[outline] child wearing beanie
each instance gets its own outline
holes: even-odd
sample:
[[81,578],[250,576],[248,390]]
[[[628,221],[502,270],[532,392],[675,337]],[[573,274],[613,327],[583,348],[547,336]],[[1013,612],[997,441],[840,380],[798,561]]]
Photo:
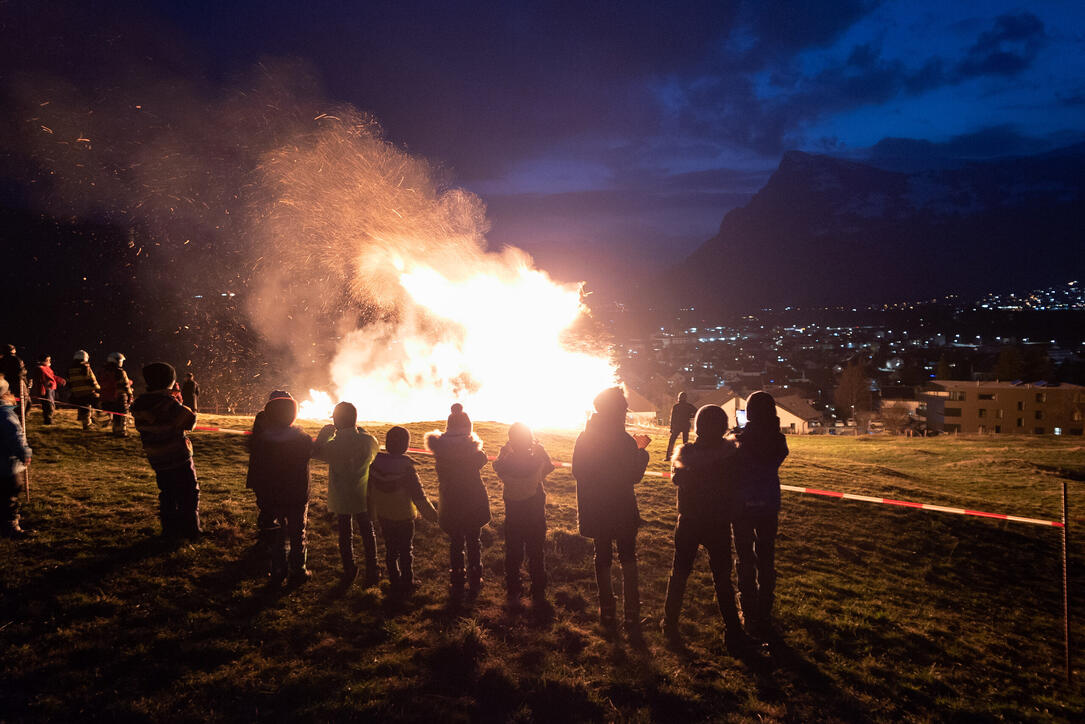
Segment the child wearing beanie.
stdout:
[[544,546],[546,537],[545,496],[543,481],[555,468],[543,446],[536,441],[530,428],[522,423],[515,423],[508,431],[508,443],[502,447],[498,457],[493,463],[494,470],[503,483],[503,495],[505,506],[505,566],[507,595],[510,603],[518,605],[522,590],[520,568],[526,552],[531,583],[531,598],[537,603],[545,602],[546,577],[544,559]]
[[413,564],[413,538],[416,518],[419,512],[429,521],[438,522],[438,514],[424,493],[413,460],[406,454],[410,441],[410,432],[403,427],[395,426],[387,431],[385,444],[386,452],[379,452],[370,467],[369,492],[370,515],[378,521],[386,550],[386,564],[392,596],[407,596],[414,589]]
[[176,379],[174,368],[167,363],[155,362],[144,367],[142,371],[147,391],[136,399],[130,409],[148,461],[155,472],[159,489],[160,515],[163,536],[175,536],[198,537],[201,531],[198,512],[199,488],[192,457],[192,447],[186,433],[195,426],[196,415],[173,397],[170,390]]
[[739,487],[741,496],[733,528],[737,559],[737,573],[741,606],[749,634],[764,641],[772,635],[771,617],[776,579],[774,553],[781,502],[779,468],[789,453],[785,437],[780,431],[780,423],[772,396],[759,390],[747,400],[747,425],[737,436],[739,444]]
[[348,585],[355,579],[358,571],[353,552],[353,530],[356,525],[362,539],[365,556],[365,587],[375,586],[379,581],[374,527],[368,511],[368,489],[370,466],[380,448],[376,438],[357,425],[357,409],[350,402],[339,402],[333,410],[333,424],[327,425],[318,434],[313,451],[314,457],[329,463],[327,502],[329,511],[336,515],[344,584]]
[[[312,576],[306,566],[306,528],[310,483],[309,463],[314,442],[306,432],[294,424],[297,416],[297,403],[287,392],[275,391],[265,406],[250,441],[250,454],[247,483],[256,495],[260,541],[269,559],[271,585],[279,585],[287,576],[287,568],[292,583],[303,583]],[[289,560],[286,548],[288,538],[290,545]]]
[[[482,583],[481,550],[480,529],[491,520],[488,495],[479,471],[488,462],[481,439],[473,433],[471,421],[460,403],[452,405],[445,432],[433,431],[426,435],[426,445],[434,454],[439,487],[439,524],[449,537],[450,547],[450,594],[454,597],[462,596],[464,583],[468,583],[472,594],[477,593]],[[466,547],[467,558],[465,571],[464,551]]]

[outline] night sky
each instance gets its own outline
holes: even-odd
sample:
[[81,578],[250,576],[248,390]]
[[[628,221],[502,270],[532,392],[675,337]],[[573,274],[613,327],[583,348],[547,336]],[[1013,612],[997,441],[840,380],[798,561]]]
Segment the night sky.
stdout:
[[6,68],[69,74],[75,83],[123,84],[118,68],[134,60],[215,88],[264,59],[295,58],[309,66],[329,101],[350,103],[378,118],[390,139],[444,166],[455,181],[485,198],[493,222],[490,243],[522,246],[561,278],[578,278],[586,268],[624,270],[681,258],[715,232],[724,214],[760,188],[787,148],[863,157],[883,138],[927,140],[915,152],[977,158],[1041,151],[1085,139],[1085,4],[1078,2],[747,2],[622,3],[261,2],[49,3],[1,2]]

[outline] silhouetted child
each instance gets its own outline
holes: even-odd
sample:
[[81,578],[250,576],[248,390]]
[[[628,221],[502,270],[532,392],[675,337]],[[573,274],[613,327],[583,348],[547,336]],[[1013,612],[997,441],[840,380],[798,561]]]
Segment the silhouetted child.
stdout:
[[9,381],[0,372],[0,466],[0,535],[14,539],[22,539],[29,534],[20,527],[20,495],[23,491],[23,478],[26,467],[30,464],[32,451],[27,444],[25,434],[16,412],[16,400],[10,389]]
[[531,430],[523,422],[510,426],[507,444],[503,446],[492,466],[503,484],[503,496],[506,510],[505,529],[506,552],[505,563],[507,594],[510,601],[518,601],[522,593],[520,568],[526,552],[531,583],[531,598],[537,602],[545,601],[546,577],[544,555],[546,532],[544,479],[555,468],[544,448],[535,440]]
[[634,486],[642,479],[649,461],[646,448],[650,441],[647,435],[630,436],[624,428],[628,405],[622,388],[614,387],[603,391],[594,400],[595,412],[575,442],[572,464],[572,473],[577,482],[578,519],[580,535],[593,539],[595,550],[595,570],[599,594],[600,623],[610,636],[617,628],[616,604],[611,577],[613,550],[616,544],[623,577],[624,615],[627,634],[635,641],[641,639],[639,585],[636,555],[636,535],[640,520]]
[[167,363],[157,362],[146,365],[142,371],[147,391],[136,399],[130,409],[148,461],[155,472],[159,489],[160,517],[163,536],[178,536],[197,537],[201,532],[198,512],[199,488],[192,457],[192,447],[186,433],[195,426],[196,417],[193,412],[179,403],[170,392],[175,380],[175,369]]
[[679,446],[672,467],[672,481],[676,485],[679,516],[675,532],[675,551],[667,591],[664,617],[660,627],[672,645],[680,642],[679,620],[686,584],[701,545],[707,550],[719,609],[725,623],[727,646],[733,647],[743,642],[741,625],[731,579],[732,557],[730,525],[736,509],[736,490],[737,450],[734,442],[724,437],[728,427],[728,417],[721,407],[707,404],[697,412],[695,421],[696,441]]
[[389,429],[386,435],[386,452],[378,453],[370,468],[369,491],[369,514],[378,521],[385,547],[387,571],[393,595],[407,595],[414,588],[413,565],[413,538],[418,511],[429,521],[438,522],[438,514],[424,493],[413,460],[405,454],[409,446],[410,434],[405,428],[397,426]]
[[739,444],[739,474],[740,506],[732,527],[737,555],[737,572],[741,606],[749,633],[762,641],[772,635],[772,612],[776,579],[774,564],[775,543],[781,499],[779,469],[789,452],[785,437],[781,432],[774,399],[767,393],[759,391],[749,397],[746,408],[747,424],[737,436]]
[[[263,410],[250,441],[250,455],[247,484],[255,492],[258,509],[258,526],[261,541],[270,560],[271,583],[279,584],[286,578],[288,566],[291,582],[303,583],[311,575],[306,566],[306,522],[310,483],[309,462],[314,444],[310,436],[294,424],[297,414],[297,402],[286,392],[276,391]],[[287,538],[290,543],[289,563],[286,550]]]
[[[487,462],[482,441],[472,431],[472,423],[460,403],[452,405],[445,432],[434,431],[426,435],[426,445],[434,454],[439,486],[439,521],[442,529],[450,536],[450,592],[454,597],[462,594],[465,580],[469,585],[472,592],[477,592],[482,583],[480,531],[491,519],[488,495],[479,472]],[[465,573],[464,554],[465,546],[467,554],[467,569]]]
[[350,402],[340,402],[333,410],[333,424],[327,425],[320,431],[313,449],[314,457],[329,463],[327,508],[337,516],[339,548],[343,566],[345,584],[353,581],[357,574],[353,551],[353,524],[356,524],[365,549],[365,587],[373,586],[379,582],[374,528],[368,510],[368,484],[371,465],[379,449],[378,440],[357,425],[357,410]]

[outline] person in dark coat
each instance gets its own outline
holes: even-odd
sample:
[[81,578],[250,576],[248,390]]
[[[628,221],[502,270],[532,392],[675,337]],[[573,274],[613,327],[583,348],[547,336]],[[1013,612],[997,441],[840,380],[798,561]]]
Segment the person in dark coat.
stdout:
[[505,507],[505,563],[507,598],[518,605],[522,590],[520,569],[526,552],[531,583],[531,597],[537,604],[545,601],[546,576],[544,558],[544,549],[546,536],[545,497],[543,482],[554,466],[543,446],[536,441],[531,430],[524,423],[516,423],[509,428],[508,443],[503,446],[492,467],[502,482]]
[[[439,524],[450,538],[450,594],[454,597],[462,596],[464,583],[467,582],[472,593],[477,593],[482,583],[481,550],[481,528],[491,520],[489,499],[479,471],[488,461],[480,438],[473,433],[471,419],[457,402],[452,407],[444,432],[434,431],[425,435],[426,446],[434,455],[439,487]],[[466,546],[467,557],[465,572],[464,550]]]
[[696,407],[688,402],[687,392],[683,392],[678,395],[676,404],[672,408],[670,419],[670,433],[665,460],[670,462],[677,437],[681,435],[683,444],[688,443],[692,420],[697,411]]
[[17,416],[21,424],[25,422],[25,413],[28,402],[27,373],[26,367],[22,359],[17,354],[15,345],[7,344],[5,356],[0,357],[0,372],[8,382],[10,390],[9,394],[15,399],[14,404]]
[[[313,439],[294,423],[297,416],[297,403],[286,391],[276,391],[261,413],[251,438],[247,485],[255,492],[258,511],[257,523],[261,541],[270,560],[270,581],[275,586],[286,580],[288,568],[291,582],[302,583],[312,576],[306,566],[306,528],[310,483],[309,463],[313,449]],[[290,543],[289,559],[286,548],[288,538]]]
[[193,372],[186,372],[184,381],[181,387],[182,403],[194,412],[198,412],[198,398],[200,394],[200,389],[198,384],[194,378]]
[[675,531],[675,552],[667,590],[664,616],[660,627],[671,644],[680,644],[679,620],[686,584],[701,545],[707,550],[719,609],[726,626],[726,639],[730,648],[742,643],[742,630],[731,579],[732,560],[731,531],[738,496],[736,491],[737,449],[734,441],[724,437],[728,427],[728,417],[721,407],[707,404],[697,412],[695,424],[697,441],[679,446],[672,468],[672,481],[677,487],[678,521]]
[[8,382],[10,389],[10,394],[15,397],[20,397],[27,380],[27,371],[24,362],[17,354],[15,345],[7,344],[5,356],[0,357],[0,372]]
[[617,629],[616,604],[611,578],[613,549],[616,543],[622,569],[625,624],[631,637],[640,637],[640,600],[635,545],[639,516],[634,486],[642,479],[649,461],[646,448],[650,441],[647,435],[630,436],[625,430],[625,419],[628,406],[623,390],[617,386],[600,393],[593,402],[596,410],[575,442],[571,471],[576,481],[579,531],[581,535],[593,539],[595,550],[595,569],[600,601],[600,622],[609,633]]
[[749,397],[746,408],[747,424],[737,436],[739,445],[739,477],[740,505],[732,527],[737,555],[737,572],[741,606],[749,633],[763,640],[771,636],[776,573],[774,565],[775,543],[781,499],[779,469],[789,452],[785,437],[781,432],[774,399],[767,393],[759,391]]
[[39,402],[43,417],[43,424],[48,425],[52,424],[56,400],[56,392],[58,387],[66,383],[65,379],[57,375],[51,367],[51,356],[45,355],[34,366],[30,388],[30,394],[34,401]]
[[27,443],[24,431],[15,410],[16,401],[10,390],[8,380],[0,376],[0,535],[14,539],[21,539],[29,535],[20,526],[20,497],[23,491],[23,478],[25,469],[30,464],[32,452]]
[[145,366],[142,371],[147,391],[136,399],[131,410],[147,459],[155,473],[159,490],[160,518],[163,536],[197,538],[201,533],[198,508],[200,492],[192,456],[192,445],[186,434],[195,427],[196,415],[174,399],[171,389],[175,382],[175,369],[167,363],[157,362]]
[[122,353],[114,352],[107,356],[107,361],[100,374],[102,408],[111,414],[112,422],[112,434],[116,437],[127,437],[127,416],[132,397],[133,386],[123,367],[126,358]]
[[93,425],[92,410],[100,407],[100,387],[89,362],[89,354],[83,350],[77,350],[69,367],[68,383],[70,394],[69,400],[73,405],[77,405],[77,419],[82,425],[83,430],[89,430]]

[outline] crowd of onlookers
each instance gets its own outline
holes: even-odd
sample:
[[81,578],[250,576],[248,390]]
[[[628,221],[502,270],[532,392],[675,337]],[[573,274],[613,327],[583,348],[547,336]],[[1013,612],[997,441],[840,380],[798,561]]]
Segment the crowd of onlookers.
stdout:
[[[439,524],[449,541],[449,592],[453,599],[477,594],[482,585],[481,530],[491,520],[490,500],[480,472],[490,461],[464,407],[453,404],[444,429],[426,434],[425,445],[436,461],[438,504],[428,500],[409,452],[410,432],[400,425],[388,429],[383,445],[357,424],[357,408],[341,401],[315,439],[296,424],[298,405],[289,393],[277,389],[254,419],[249,445],[247,485],[255,494],[259,543],[266,560],[270,585],[300,584],[308,579],[306,535],[311,459],[328,463],[327,506],[336,517],[344,586],[361,572],[353,554],[355,533],[360,535],[364,551],[364,584],[371,587],[381,580],[376,533],[382,536],[390,595],[405,599],[414,588],[412,544],[418,514]],[[700,547],[706,548],[729,647],[769,639],[775,583],[774,552],[780,497],[779,468],[788,452],[771,395],[759,391],[748,399],[746,427],[731,433],[724,409],[710,404],[697,410],[681,397],[672,412],[669,460],[678,434],[685,442],[674,451],[671,478],[676,487],[679,516],[661,629],[670,643],[680,644],[679,620],[686,584]],[[647,470],[649,437],[626,432],[627,402],[621,387],[603,390],[593,401],[595,410],[575,444],[571,466],[576,485],[579,534],[594,540],[600,623],[611,635],[618,630],[618,608],[611,575],[615,548],[621,568],[624,629],[632,641],[642,639],[636,536],[641,521],[635,489]],[[124,436],[130,414],[157,480],[162,534],[172,538],[198,538],[201,534],[198,484],[188,432],[195,427],[199,389],[191,375],[180,387],[173,366],[158,361],[142,368],[147,391],[132,401],[132,383],[124,369],[124,355],[112,354],[96,377],[85,352],[78,351],[68,372],[69,399],[84,429],[92,427],[97,409],[110,414],[113,434]],[[492,466],[502,485],[505,508],[505,587],[510,607],[522,605],[521,568],[526,556],[533,605],[547,607],[545,479],[556,468],[527,425],[515,423]],[[32,457],[15,404],[40,403],[44,424],[51,424],[56,389],[64,383],[44,357],[28,377],[12,346],[0,365],[0,437],[8,463],[2,471],[3,531],[8,537],[22,537],[18,506],[20,479]],[[738,597],[732,584],[732,566],[737,567]],[[23,394],[15,395],[10,380],[16,379]]]

